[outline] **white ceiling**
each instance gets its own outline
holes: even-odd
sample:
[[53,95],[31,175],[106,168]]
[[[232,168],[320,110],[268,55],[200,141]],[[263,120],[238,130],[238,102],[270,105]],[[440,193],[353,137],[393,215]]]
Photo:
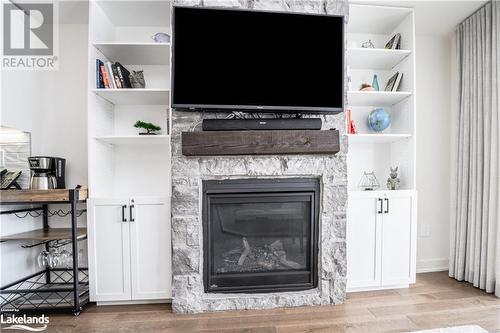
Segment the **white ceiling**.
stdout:
[[[446,1],[440,0],[436,1],[432,0],[422,0],[418,1],[410,0],[351,0],[350,3],[357,3],[368,4],[415,8],[416,34],[440,35],[445,35],[451,33],[458,24],[487,2],[486,0],[450,0]],[[88,0],[55,0],[59,2],[60,20],[60,24],[84,24],[88,22]]]
[[[58,24],[88,24],[89,2],[88,0],[52,0],[51,2],[55,4],[58,11]],[[19,8],[23,8],[23,4],[30,3],[29,1],[13,0],[6,0],[15,5]],[[33,1],[35,3],[37,2]]]
[[457,25],[487,2],[484,0],[477,0],[473,1],[467,0],[442,1],[422,0],[418,1],[408,0],[353,0],[349,3],[367,4],[414,8],[415,14],[416,33],[430,35],[446,35],[452,32]]

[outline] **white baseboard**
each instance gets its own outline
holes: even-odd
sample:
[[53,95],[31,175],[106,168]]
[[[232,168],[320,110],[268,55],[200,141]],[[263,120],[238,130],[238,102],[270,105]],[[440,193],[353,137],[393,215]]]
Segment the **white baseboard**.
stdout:
[[409,286],[409,284],[404,284],[402,285],[394,285],[386,286],[380,287],[382,286],[376,287],[356,287],[354,288],[348,287],[346,290],[347,293],[361,292],[370,291],[374,291],[392,289],[401,289],[408,288]]
[[129,305],[150,304],[156,304],[167,303],[171,303],[171,299],[162,299],[158,300],[146,300],[116,301],[100,301],[96,302],[96,305],[99,306],[120,305]]
[[446,271],[448,270],[448,265],[449,259],[447,258],[434,258],[436,259],[431,259],[417,260],[417,263],[416,272],[419,273],[433,272]]

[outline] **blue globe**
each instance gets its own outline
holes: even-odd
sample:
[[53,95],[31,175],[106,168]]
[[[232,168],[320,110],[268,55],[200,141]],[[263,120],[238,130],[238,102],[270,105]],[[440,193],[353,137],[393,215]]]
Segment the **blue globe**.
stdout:
[[376,109],[375,109],[369,114],[368,119],[368,124],[371,129],[377,132],[380,132],[384,130],[391,125],[391,114],[383,109],[384,108],[378,108]]

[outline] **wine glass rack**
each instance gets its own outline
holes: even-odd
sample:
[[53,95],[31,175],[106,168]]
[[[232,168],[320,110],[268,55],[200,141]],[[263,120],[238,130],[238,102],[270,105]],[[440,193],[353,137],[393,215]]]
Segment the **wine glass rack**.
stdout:
[[[48,190],[10,190],[1,192],[0,205],[16,206],[21,205],[29,205],[29,207],[1,211],[0,215],[12,214],[18,217],[22,214],[28,213],[32,216],[40,216],[43,223],[43,228],[26,232],[0,236],[0,242],[20,241],[27,242],[33,242],[33,244],[22,245],[23,248],[30,248],[38,246],[44,246],[47,252],[50,248],[71,245],[72,251],[72,266],[67,268],[52,268],[48,267],[4,286],[0,287],[0,313],[25,312],[63,312],[70,311],[77,316],[89,300],[88,268],[79,266],[79,241],[87,239],[87,230],[77,226],[77,219],[85,210],[78,210],[78,204],[86,204],[88,190],[84,188],[78,187],[74,189]],[[49,217],[55,215],[49,211],[49,205],[70,205],[71,226],[70,228],[49,228]]]

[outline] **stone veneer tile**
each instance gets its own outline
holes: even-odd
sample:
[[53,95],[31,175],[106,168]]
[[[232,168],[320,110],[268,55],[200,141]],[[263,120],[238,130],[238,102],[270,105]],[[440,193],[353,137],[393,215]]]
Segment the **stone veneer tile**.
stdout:
[[172,185],[172,214],[173,218],[180,216],[198,216],[201,208],[199,201],[200,195],[199,188],[198,186],[184,185]]
[[200,251],[199,247],[187,247],[173,247],[172,264],[172,268],[174,276],[179,275],[195,273],[200,272]]
[[202,245],[200,239],[200,235],[201,223],[198,217],[176,217],[172,219],[172,245],[174,248],[189,247],[197,247]]
[[[181,145],[181,132],[200,130],[202,118],[224,117],[224,114],[184,112],[174,111],[172,118],[172,233],[173,255],[173,311],[177,313],[187,313],[211,311],[254,309],[342,303],[345,299],[346,277],[346,253],[345,234],[347,195],[347,178],[346,155],[348,150],[346,137],[341,135],[341,151],[335,155],[297,155],[188,157],[182,156]],[[319,241],[318,288],[303,291],[259,294],[208,294],[204,292],[203,279],[203,251],[201,211],[201,180],[216,179],[260,178],[281,178],[283,177],[319,177],[322,185],[321,192],[320,229]],[[191,6],[224,7],[315,13],[340,14],[348,15],[348,0],[180,0],[176,0],[176,5]],[[322,115],[323,129],[337,129],[344,135],[345,125],[344,113],[334,115]]]

